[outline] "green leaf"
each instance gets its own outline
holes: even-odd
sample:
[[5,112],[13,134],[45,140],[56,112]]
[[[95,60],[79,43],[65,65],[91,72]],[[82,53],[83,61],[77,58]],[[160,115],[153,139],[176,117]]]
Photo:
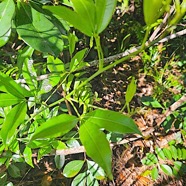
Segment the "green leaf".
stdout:
[[16,97],[22,98],[34,96],[29,91],[22,87],[18,84],[11,78],[5,74],[4,74],[0,72],[0,91],[8,93],[14,95]]
[[166,148],[163,149],[164,155],[165,155],[167,159],[171,160],[172,158],[172,154],[170,150]]
[[71,7],[69,8],[65,6],[51,7],[53,6],[45,6],[43,7],[47,9],[58,16],[62,18],[66,21],[73,25],[76,28],[85,34],[89,36],[93,36],[95,33],[96,35],[100,33],[106,28],[110,21],[116,5],[117,0],[98,0],[94,2],[93,0],[83,0],[75,1],[77,0],[72,0],[74,10],[71,10]]
[[173,172],[174,176],[176,176],[177,177],[180,173],[181,175],[181,169],[183,165],[183,163],[178,161],[176,161],[174,163]]
[[47,59],[47,66],[48,70],[52,73],[61,73],[65,71],[65,67],[63,62],[58,58],[54,58],[54,57],[49,55]]
[[142,103],[146,106],[150,106],[154,108],[163,108],[161,104],[155,99],[149,96],[145,96],[141,98]]
[[[4,1],[0,3],[0,29],[1,27],[0,32],[0,39],[5,36],[8,32],[11,32],[11,23],[15,10],[15,5],[13,0],[4,0]],[[3,46],[1,43],[0,45]],[[5,41],[4,45],[6,43]]]
[[181,148],[177,148],[177,154],[178,160],[182,160],[182,149]]
[[37,140],[30,141],[29,144],[27,144],[28,147],[32,149],[40,148],[45,147],[50,145],[51,141],[50,139],[35,139]]
[[96,11],[96,15],[97,31],[96,29],[97,34],[101,33],[107,26],[109,23],[111,19],[116,6],[117,0],[95,0]]
[[155,151],[159,158],[163,159],[164,161],[166,159],[165,155],[162,149],[160,148],[156,148]]
[[87,176],[88,176],[86,172],[82,173],[81,173],[77,175],[74,179],[71,184],[71,186],[85,186],[87,183]]
[[10,182],[5,186],[14,186],[12,182]]
[[[74,9],[78,14],[81,18],[81,19],[85,19],[88,25],[89,22],[89,28],[93,34],[95,31],[95,5],[93,1],[91,0],[71,0],[73,4]],[[83,25],[82,26],[83,28]]]
[[174,175],[173,174],[171,167],[165,164],[161,164],[160,166],[164,173],[170,176]]
[[125,97],[126,103],[129,103],[132,99],[134,96],[136,92],[136,84],[135,79],[133,76],[132,79],[130,83],[127,87],[127,89]]
[[82,124],[79,130],[80,139],[86,150],[87,155],[93,159],[98,165],[104,169],[110,180],[111,179],[112,181],[113,178],[111,170],[111,161],[112,163],[111,155],[112,155],[110,147],[105,135],[99,128],[99,127],[95,125],[95,124],[88,121],[87,121],[83,124]]
[[79,68],[82,61],[84,57],[86,52],[87,52],[87,48],[84,49],[79,51],[78,51],[71,60],[70,65],[70,71],[77,70],[75,69]]
[[157,158],[154,154],[150,153],[147,153],[145,158],[142,159],[142,163],[145,165],[153,165],[157,163],[158,163],[158,159]]
[[91,173],[97,180],[101,180],[105,179],[105,175],[106,177],[104,170],[100,167],[99,167],[97,163],[93,162],[94,161],[87,160],[88,169]]
[[30,148],[26,146],[24,150],[23,155],[25,159],[25,162],[29,165],[34,168],[34,166],[32,160],[32,152]]
[[69,33],[68,38],[69,46],[69,50],[71,57],[75,49],[75,45],[78,40],[75,34],[75,32],[71,33]]
[[73,177],[77,175],[81,169],[84,163],[84,161],[82,160],[73,160],[66,164],[63,170],[63,175],[68,178],[69,178]]
[[65,162],[65,155],[61,154],[62,155],[55,155],[54,162],[55,160],[55,164],[57,169],[61,169],[63,166]]
[[[54,149],[59,150],[66,149],[67,147],[65,143],[59,140],[55,140],[51,143]],[[57,155],[57,152],[56,153]]]
[[22,70],[23,64],[26,59],[30,59],[33,53],[34,49],[28,46],[27,46],[22,50],[17,51],[20,52],[18,54],[17,61],[17,65],[19,69],[19,74],[21,75],[22,74]]
[[16,134],[16,130],[19,125],[24,121],[26,114],[27,110],[27,106],[25,102],[22,102],[12,108],[9,113],[8,113],[2,126],[0,134],[1,134],[1,138],[3,139],[3,143],[5,144],[9,144],[11,140],[12,137]]
[[177,160],[177,150],[175,146],[171,145],[170,148],[171,153],[173,158],[175,159],[173,160]]
[[0,47],[4,46],[8,41],[11,35],[11,29],[9,29],[5,34],[0,37]]
[[60,36],[61,34],[57,27],[55,27],[53,23],[42,13],[31,7],[29,3],[21,1],[22,2],[18,2],[17,10],[16,15],[16,23],[17,31],[20,37],[29,45],[33,48],[39,51],[49,53],[56,56],[62,51],[63,47],[63,41],[61,37]]
[[88,186],[99,186],[100,185],[93,175],[88,173],[90,172],[88,170],[87,172],[87,179],[86,177],[87,181],[86,182]]
[[44,6],[43,8],[48,10],[54,14],[58,16],[71,24],[76,28],[82,32],[83,33],[89,36],[91,36],[93,35],[91,27],[89,25],[88,20],[87,22],[86,17],[81,17],[81,15],[80,15],[76,12],[67,7],[63,6]]
[[8,173],[9,173],[11,177],[16,178],[22,177],[21,176],[21,172],[19,168],[15,165],[14,164],[10,164],[10,166],[8,168]]
[[158,171],[157,167],[154,167],[151,171],[151,175],[153,180],[156,180],[158,177]]
[[186,149],[184,148],[182,148],[182,159],[185,160],[186,160]]
[[41,148],[39,149],[38,154],[37,160],[39,161],[44,155],[49,154],[52,152],[52,147],[50,146],[46,146],[48,147]]
[[162,15],[163,11],[162,9],[163,5],[163,1],[161,0],[154,0],[148,1],[150,0],[144,0],[143,3],[143,9],[145,21],[148,26],[156,22],[158,18]]
[[43,123],[37,128],[32,137],[31,140],[32,142],[35,139],[41,138],[45,138],[58,137],[63,135],[70,131],[76,125],[78,121],[78,119],[74,116],[66,114],[61,114],[61,115],[54,117],[50,119],[44,123]]
[[24,78],[26,82],[30,89],[30,91],[36,93],[37,89],[37,81],[36,79],[37,75],[33,65],[33,59],[32,61],[31,57],[34,51],[34,49],[30,47],[26,47],[21,53],[18,59],[20,64],[22,62],[23,65],[22,66],[21,71]]
[[89,123],[93,123],[101,128],[103,128],[111,132],[122,133],[122,134],[131,133],[141,134],[137,126],[131,118],[120,113],[108,110],[95,110],[86,115],[85,114],[86,122]]
[[0,107],[4,107],[12,105],[14,105],[21,102],[22,101],[24,101],[24,98],[21,98],[23,99],[14,96],[10,94],[5,93],[1,93],[0,96]]

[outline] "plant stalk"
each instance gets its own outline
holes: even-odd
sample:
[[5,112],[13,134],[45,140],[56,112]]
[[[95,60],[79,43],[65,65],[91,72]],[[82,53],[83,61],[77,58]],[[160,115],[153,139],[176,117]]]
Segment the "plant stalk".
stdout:
[[96,34],[94,37],[95,39],[97,51],[99,60],[99,69],[100,71],[103,67],[104,61],[104,57],[101,45],[100,40],[100,36]]

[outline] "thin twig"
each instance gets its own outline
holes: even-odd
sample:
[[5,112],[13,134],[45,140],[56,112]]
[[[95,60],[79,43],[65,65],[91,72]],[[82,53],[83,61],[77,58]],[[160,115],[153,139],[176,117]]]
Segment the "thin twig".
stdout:
[[186,103],[186,94],[184,95],[177,101],[170,106],[165,112],[161,118],[157,123],[157,126],[160,126],[165,120],[168,116],[169,116],[177,109],[181,106],[182,106],[183,103]]
[[[124,139],[121,141],[117,143],[110,143],[110,147],[112,148],[117,145],[122,145],[130,143],[133,143],[135,147],[136,146],[139,144],[137,141],[142,140],[144,140],[146,145],[149,146],[153,145],[151,143],[152,138],[144,139],[142,136],[138,135],[135,137],[130,137],[130,136],[126,139]],[[45,156],[45,157],[49,156],[62,155],[70,155],[74,154],[85,153],[86,151],[83,145],[78,147],[70,148],[61,150],[57,150],[49,154],[43,156]],[[156,136],[158,143],[158,145],[162,147],[167,145],[169,141],[175,139],[176,135],[181,132],[179,131],[175,133],[173,131],[172,133],[165,136],[164,136],[163,140],[162,138],[161,135],[162,137],[161,133],[158,133]],[[37,158],[37,153],[35,153],[31,156]],[[160,137],[161,139],[161,140],[159,139]]]
[[[106,58],[104,58],[104,63],[107,64],[119,59],[120,59],[130,54],[135,52],[141,48],[141,46],[137,46],[139,47],[134,47],[121,53],[111,56],[110,56]],[[167,36],[159,41],[157,42],[159,43],[163,43],[167,41],[181,36],[186,34],[186,29],[183,30],[178,32],[177,32],[168,36]],[[94,60],[90,62],[89,61],[89,66],[86,66],[84,69],[95,66],[97,66],[99,61],[98,60]],[[49,78],[50,74],[46,74],[39,76],[37,78],[36,77],[37,81],[41,81],[45,79]],[[19,79],[15,81],[18,83],[24,84],[27,82],[23,79]],[[149,46],[151,42],[152,41],[148,41],[147,43],[146,41],[146,46]]]
[[167,12],[162,22],[154,31],[149,39],[149,42],[151,42],[157,38],[158,36],[159,31],[162,29],[167,22],[168,19],[175,9],[175,8],[173,5],[168,13]]

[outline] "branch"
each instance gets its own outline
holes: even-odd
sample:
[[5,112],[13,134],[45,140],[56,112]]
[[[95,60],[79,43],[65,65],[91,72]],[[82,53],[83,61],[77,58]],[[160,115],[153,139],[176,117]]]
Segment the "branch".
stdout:
[[[133,143],[133,146],[142,146],[139,144],[142,144],[148,147],[151,147],[152,145],[153,136],[150,137],[152,138],[144,139],[139,135],[135,137],[129,137],[117,143],[110,143],[110,146],[111,148],[117,145],[122,145],[126,144]],[[85,153],[86,151],[84,147],[85,146],[78,146],[80,147],[76,147],[62,150],[57,150],[49,154],[43,156],[45,156],[45,157],[49,156],[62,155],[70,155],[74,154]],[[161,147],[163,147],[167,145],[169,141],[175,139],[178,134],[180,131],[176,132],[172,132],[169,134],[168,134],[162,138],[162,134],[160,133],[155,134],[156,139],[156,143]],[[32,157],[37,158],[37,153],[34,153],[32,156]]]
[[164,122],[166,118],[170,115],[177,109],[181,106],[182,106],[183,103],[186,103],[186,94],[182,96],[179,100],[174,103],[167,109],[163,115],[159,120],[157,123],[157,126],[159,126]]
[[158,34],[163,27],[164,27],[168,20],[168,19],[175,9],[175,8],[173,5],[168,13],[167,12],[161,24],[156,28],[152,34],[149,39],[149,42],[151,42],[156,39],[161,35],[161,32],[158,36]]
[[[121,53],[111,56],[110,56],[106,58],[104,58],[104,63],[107,64],[119,59],[120,59],[135,52],[141,48],[141,46],[137,46],[139,47],[134,47]],[[167,41],[186,34],[186,29],[185,28],[184,30],[177,32],[168,36],[167,36],[156,43],[163,43]],[[89,61],[89,66],[84,67],[84,69],[86,69],[90,67],[97,66],[97,65],[99,61],[98,60],[94,60],[90,62]],[[51,75],[49,74],[46,74],[39,76],[37,78],[36,77],[37,81],[41,81],[48,78]],[[15,81],[18,83],[22,83],[23,84],[27,82],[23,79],[19,79]],[[146,42],[146,47],[150,46],[153,41],[148,40],[150,41]],[[155,42],[154,45],[156,44]]]

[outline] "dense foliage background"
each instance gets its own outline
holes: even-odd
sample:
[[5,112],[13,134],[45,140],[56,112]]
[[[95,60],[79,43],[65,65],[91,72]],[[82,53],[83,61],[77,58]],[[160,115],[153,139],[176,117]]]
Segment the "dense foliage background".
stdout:
[[185,56],[186,38],[185,23],[186,1],[132,0],[69,0],[54,1],[42,0],[38,1],[32,0],[2,0],[0,4],[0,45],[1,49],[0,72],[0,185],[40,185],[44,186],[57,185],[88,185],[154,185],[163,184],[184,185],[185,181],[184,176],[186,172],[186,149],[185,144],[186,130],[186,96],[185,92],[186,78],[186,63]]

